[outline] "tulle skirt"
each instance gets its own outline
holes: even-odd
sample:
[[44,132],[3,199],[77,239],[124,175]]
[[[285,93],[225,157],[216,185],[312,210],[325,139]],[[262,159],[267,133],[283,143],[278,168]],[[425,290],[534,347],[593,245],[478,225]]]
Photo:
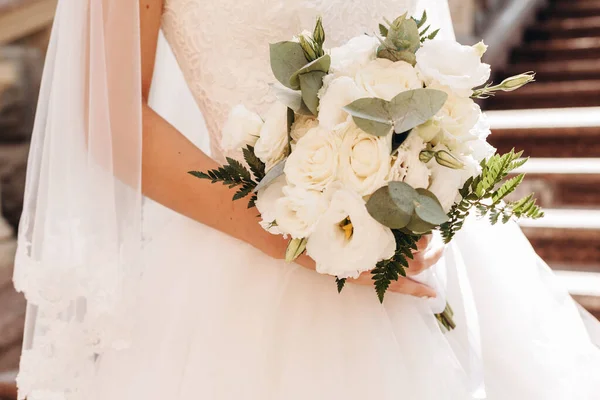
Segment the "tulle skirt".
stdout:
[[[146,245],[147,269],[142,287],[131,349],[106,354],[99,360],[94,395],[101,400],[196,399],[223,400],[311,400],[360,399],[455,400],[472,398],[474,375],[469,327],[462,306],[464,293],[449,272],[448,299],[455,307],[458,329],[447,334],[440,329],[427,300],[389,293],[382,306],[371,288],[348,285],[340,296],[332,278],[269,258],[246,244],[178,215]],[[481,334],[482,366],[488,400],[600,400],[600,350],[594,345],[575,304],[535,253],[517,226],[490,227],[485,221],[471,220],[455,240],[452,250],[456,261],[466,270],[472,291]]]

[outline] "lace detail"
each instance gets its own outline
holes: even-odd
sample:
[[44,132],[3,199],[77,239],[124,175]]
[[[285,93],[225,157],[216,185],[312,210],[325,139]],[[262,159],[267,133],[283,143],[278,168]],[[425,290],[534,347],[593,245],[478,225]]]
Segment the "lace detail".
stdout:
[[376,0],[367,2],[362,0],[298,0],[294,1],[276,0],[224,0],[216,2],[201,0],[166,0],[163,22],[163,29],[193,94],[205,118],[211,139],[212,156],[221,161],[225,155],[220,145],[220,132],[230,110],[234,106],[241,103],[261,114],[265,113],[275,99],[268,86],[274,81],[270,70],[268,44],[289,39],[304,29],[310,29],[319,15],[323,17],[327,38],[327,46],[335,46],[358,34],[375,32],[377,22],[385,16],[392,18],[405,12],[413,13],[417,0]]

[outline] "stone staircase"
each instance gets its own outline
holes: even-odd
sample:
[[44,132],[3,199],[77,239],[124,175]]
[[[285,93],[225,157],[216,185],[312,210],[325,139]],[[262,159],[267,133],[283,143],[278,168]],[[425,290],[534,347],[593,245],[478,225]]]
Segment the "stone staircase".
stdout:
[[508,151],[513,147],[524,150],[526,155],[533,158],[519,171],[528,173],[525,183],[515,197],[534,190],[547,212],[543,220],[521,222],[524,231],[537,251],[559,275],[575,298],[594,315],[600,318],[600,0],[552,0],[539,14],[537,20],[525,33],[523,43],[512,51],[510,63],[496,76],[496,80],[525,71],[537,71],[537,82],[515,92],[499,94],[485,102],[493,131],[490,141],[502,152]]

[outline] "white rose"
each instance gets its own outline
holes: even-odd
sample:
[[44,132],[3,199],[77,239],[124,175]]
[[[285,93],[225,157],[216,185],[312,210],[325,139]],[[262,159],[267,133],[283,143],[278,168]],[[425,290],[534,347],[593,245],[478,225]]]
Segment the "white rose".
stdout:
[[347,43],[340,47],[332,48],[330,52],[331,60],[331,66],[330,71],[336,76],[348,76],[353,78],[358,70],[363,66],[376,58],[377,49],[380,43],[375,36],[362,35],[351,39]]
[[229,151],[238,151],[249,145],[254,146],[259,137],[263,122],[259,115],[250,111],[244,105],[237,105],[232,109],[224,126],[222,132],[222,138],[221,145],[224,150]]
[[389,138],[385,137],[377,137],[366,133],[359,128],[350,120],[342,127],[341,132],[343,139],[340,154],[340,174],[339,178],[347,187],[352,189],[362,196],[370,195],[378,189],[386,184],[386,178],[389,172],[391,160]]
[[[453,204],[460,200],[459,190],[462,188],[467,179],[480,173],[480,167],[476,160],[469,156],[461,156],[452,154],[466,165],[463,169],[454,169],[443,166],[437,163],[435,159],[431,160],[428,165],[431,171],[431,183],[428,190],[435,194],[445,211],[449,211]],[[438,146],[433,150],[447,150],[442,146]]]
[[292,126],[290,135],[292,140],[296,142],[302,138],[307,132],[318,125],[318,120],[312,116],[299,115],[297,114],[294,122]]
[[268,170],[280,161],[284,159],[287,154],[288,146],[287,111],[287,106],[280,103],[275,103],[268,112],[266,116],[265,122],[260,131],[260,136],[255,145],[255,155],[266,164],[266,169]]
[[[356,278],[363,272],[373,269],[379,261],[392,257],[396,248],[395,238],[390,229],[382,225],[371,217],[366,208],[364,200],[352,190],[342,189],[333,194],[330,206],[326,213],[321,217],[307,243],[307,254],[315,260],[317,272],[332,275],[341,278]],[[350,221],[354,230],[349,238],[342,228],[341,224],[347,217]]]
[[261,216],[261,220],[260,225],[269,232],[276,235],[284,233],[278,228],[276,221],[276,207],[278,200],[284,196],[283,189],[287,182],[284,175],[281,175],[265,188],[259,191],[257,195],[256,207]]
[[359,88],[363,89],[369,96],[383,99],[389,101],[397,95],[402,92],[423,87],[422,81],[419,78],[416,71],[410,64],[403,61],[393,62],[390,60],[380,58],[372,61],[363,68],[358,71],[356,75],[356,82]]
[[453,40],[429,40],[424,43],[416,53],[417,63],[416,67],[427,85],[436,82],[448,86],[459,95],[463,97],[467,97],[471,96],[473,88],[483,85],[489,80],[491,71],[490,65],[481,62],[480,50],[471,46],[463,46]]
[[318,127],[312,129],[303,137],[298,141],[294,150],[288,159],[285,166],[285,173],[290,184],[309,190],[315,190],[319,191],[323,190],[335,180],[339,167],[339,148],[341,143],[341,139],[330,131]]
[[327,210],[329,203],[324,193],[317,191],[304,189],[296,187],[287,186],[283,188],[284,196],[277,201],[276,208],[276,218],[278,229],[296,239],[305,238],[309,237],[319,219]]
[[422,162],[419,158],[420,153],[426,146],[423,140],[417,135],[413,131],[398,149],[388,177],[388,181],[399,181],[404,182],[415,188],[427,188],[429,184],[430,171],[426,164]]
[[362,97],[365,97],[365,93],[362,92],[351,78],[345,77],[333,78],[331,75],[325,78],[323,86],[319,93],[320,102],[318,116],[319,122],[323,128],[332,130],[337,125],[344,122],[347,118],[349,114],[342,108]]

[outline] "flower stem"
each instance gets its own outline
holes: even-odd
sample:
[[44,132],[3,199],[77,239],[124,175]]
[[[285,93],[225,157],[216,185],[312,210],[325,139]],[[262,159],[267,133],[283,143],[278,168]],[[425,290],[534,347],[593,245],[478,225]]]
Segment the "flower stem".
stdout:
[[435,315],[438,322],[443,329],[449,332],[456,328],[456,324],[453,319],[454,313],[449,303],[447,303],[445,310],[440,314]]

